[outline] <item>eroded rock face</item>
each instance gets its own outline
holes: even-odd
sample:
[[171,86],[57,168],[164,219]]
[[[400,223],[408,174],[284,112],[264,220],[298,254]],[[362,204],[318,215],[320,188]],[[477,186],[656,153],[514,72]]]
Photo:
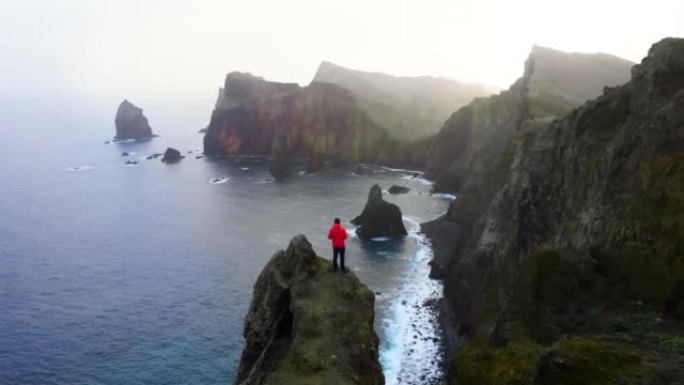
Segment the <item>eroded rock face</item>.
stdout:
[[403,223],[401,210],[395,204],[385,201],[382,197],[382,191],[378,185],[373,185],[370,190],[367,203],[362,213],[351,221],[354,225],[359,226],[356,232],[360,238],[365,239],[379,237],[396,237],[408,235]]
[[138,140],[152,138],[154,135],[146,117],[143,114],[143,110],[126,100],[125,100],[119,105],[115,119],[116,131],[115,140],[122,140],[133,139]]
[[270,82],[258,77],[242,73],[231,73],[226,76],[225,87],[221,90],[204,138],[204,152],[208,155],[258,155],[271,157],[274,162],[272,169],[280,175],[287,167],[281,155],[287,153],[290,159],[306,160],[308,172],[315,172],[327,163],[344,164],[361,161],[369,162],[384,157],[388,158],[387,152],[397,147],[391,145],[383,128],[370,119],[364,111],[358,107],[354,98],[348,91],[336,85],[314,82],[306,87],[300,87],[296,84]]
[[331,272],[331,263],[317,256],[304,235],[294,237],[285,251],[278,251],[271,259],[260,274],[254,287],[253,297],[245,323],[244,333],[246,345],[241,358],[236,383],[240,385],[265,384],[283,385],[330,384],[348,384],[381,385],[385,382],[378,359],[378,338],[373,328],[374,312],[374,295],[353,273],[339,274]]

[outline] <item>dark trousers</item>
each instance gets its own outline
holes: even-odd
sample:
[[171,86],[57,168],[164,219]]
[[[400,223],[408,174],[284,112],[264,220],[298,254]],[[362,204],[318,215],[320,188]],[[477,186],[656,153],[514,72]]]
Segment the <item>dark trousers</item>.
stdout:
[[338,254],[340,259],[340,264],[341,270],[345,271],[345,249],[344,247],[342,248],[333,248],[333,269],[337,271],[338,265],[337,263],[338,259]]

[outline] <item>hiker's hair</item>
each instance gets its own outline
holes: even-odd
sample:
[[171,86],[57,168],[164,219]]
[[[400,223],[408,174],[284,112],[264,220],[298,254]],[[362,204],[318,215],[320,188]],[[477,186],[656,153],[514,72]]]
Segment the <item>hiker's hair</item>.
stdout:
[[339,218],[335,218],[334,221],[335,224],[340,224],[340,220]]

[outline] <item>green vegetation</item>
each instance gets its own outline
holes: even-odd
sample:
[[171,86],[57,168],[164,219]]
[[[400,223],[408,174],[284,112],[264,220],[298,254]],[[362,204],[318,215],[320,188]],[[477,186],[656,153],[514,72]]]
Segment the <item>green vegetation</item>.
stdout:
[[624,348],[598,340],[583,338],[564,338],[548,351],[540,361],[534,385],[622,385],[641,384],[648,371],[646,367],[641,363],[639,356]]
[[537,363],[544,349],[537,344],[516,342],[504,347],[497,347],[489,346],[483,343],[470,345],[463,348],[454,356],[448,376],[447,383],[452,384],[485,385],[531,385],[535,375]]

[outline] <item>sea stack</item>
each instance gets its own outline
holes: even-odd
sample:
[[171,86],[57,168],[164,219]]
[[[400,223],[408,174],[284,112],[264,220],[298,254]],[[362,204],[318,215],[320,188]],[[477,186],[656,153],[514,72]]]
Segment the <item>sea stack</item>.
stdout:
[[239,385],[295,384],[384,385],[384,378],[378,357],[378,338],[373,328],[374,316],[374,294],[351,273],[332,273],[330,261],[317,256],[304,235],[298,235],[292,239],[287,249],[276,252],[260,274],[254,287],[252,302],[245,321],[244,336],[246,341],[235,383]]
[[177,162],[184,158],[181,154],[177,149],[171,148],[169,146],[165,152],[161,160],[163,162]]
[[155,136],[152,131],[147,118],[143,114],[143,110],[126,100],[125,100],[119,105],[115,119],[116,131],[115,140],[140,140],[149,139]]
[[382,191],[376,183],[370,190],[367,203],[362,213],[351,221],[353,224],[359,226],[356,232],[360,238],[365,239],[379,237],[396,237],[408,235],[403,223],[401,210],[396,205],[386,201],[382,197]]
[[280,135],[273,138],[272,153],[269,168],[271,175],[278,181],[285,179],[291,175],[290,160],[289,151],[285,144],[284,135]]

